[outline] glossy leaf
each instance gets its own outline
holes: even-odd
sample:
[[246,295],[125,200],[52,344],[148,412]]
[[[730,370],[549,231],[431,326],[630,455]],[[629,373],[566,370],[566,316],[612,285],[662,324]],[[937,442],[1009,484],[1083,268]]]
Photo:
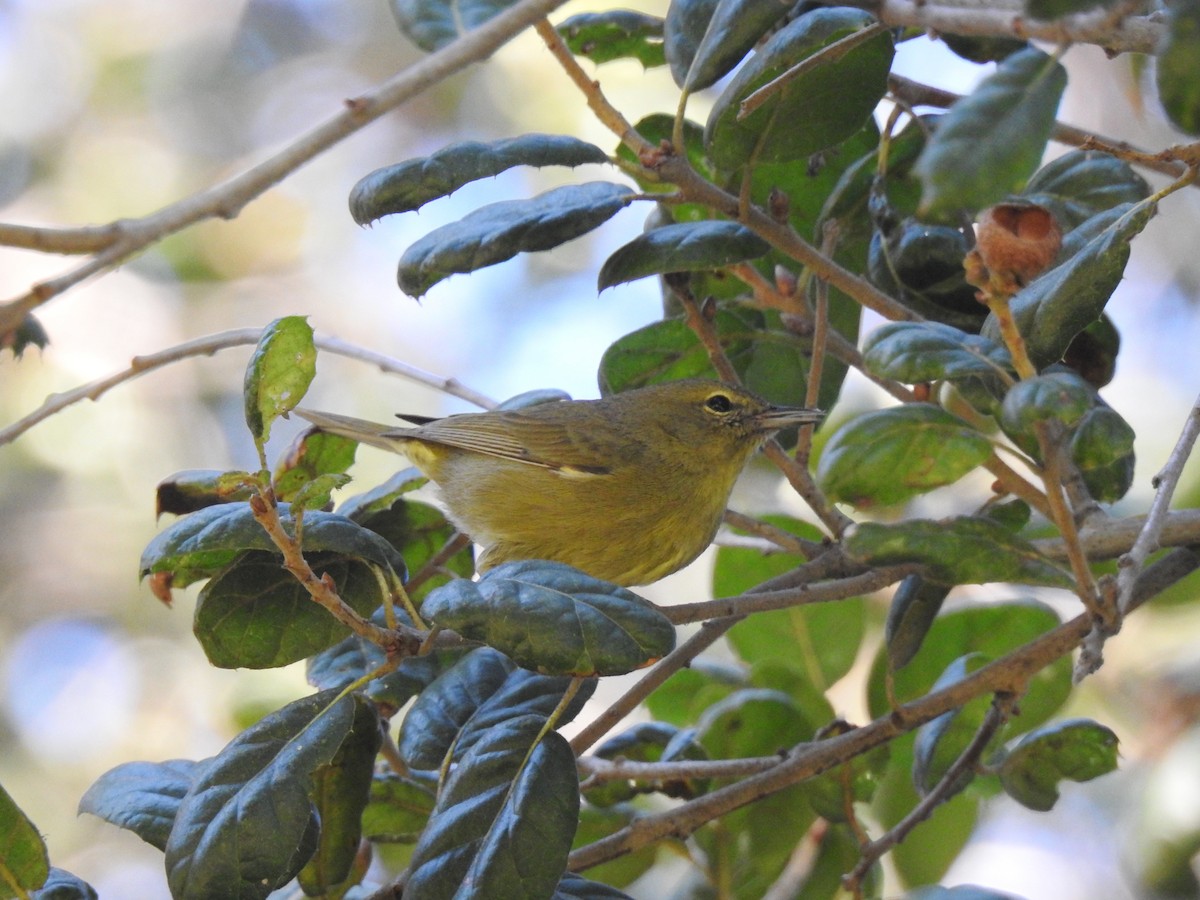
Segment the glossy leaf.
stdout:
[[1062,65],[1041,51],[1032,48],[1012,54],[968,96],[956,102],[941,119],[914,170],[923,182],[922,212],[929,215],[981,209],[1022,187],[1038,166],[1047,143],[1067,77]]
[[351,729],[331,761],[314,772],[312,798],[320,820],[320,833],[315,851],[298,876],[299,883],[309,896],[321,896],[332,892],[331,888],[358,882],[363,874],[355,871],[362,833],[362,817],[370,798],[375,759],[381,744],[381,720],[373,704],[359,702]]
[[331,433],[310,429],[299,435],[277,463],[272,479],[276,497],[283,502],[293,502],[297,493],[307,484],[325,476],[339,476],[344,474],[354,461],[358,445],[355,441]]
[[630,896],[610,885],[596,881],[586,879],[574,873],[569,872],[564,874],[559,884],[550,900],[633,900]]
[[1136,436],[1132,428],[1120,414],[1105,405],[1097,405],[1085,415],[1072,436],[1070,445],[1071,455],[1093,498],[1101,502],[1115,502],[1125,495],[1133,484],[1135,459],[1134,444]]
[[452,274],[470,272],[507,260],[519,253],[547,250],[587,233],[606,221],[631,202],[633,194],[629,187],[609,182],[591,182],[557,188],[527,200],[504,201],[484,206],[457,222],[440,227],[416,242],[405,251],[399,263],[398,280],[401,289],[412,296],[419,297],[435,284]]
[[664,44],[665,56],[676,85],[681,87],[685,84],[695,56],[720,0],[671,0],[664,21]]
[[615,9],[602,12],[575,14],[559,24],[557,29],[573,53],[578,56],[584,56],[599,64],[622,58],[635,58],[646,68],[664,65],[666,61],[663,40],[664,23],[661,18],[626,9]]
[[713,106],[705,130],[705,143],[710,158],[720,169],[737,170],[749,161],[782,162],[802,159],[845,140],[859,131],[886,91],[886,78],[894,52],[890,34],[884,31],[855,47],[834,61],[824,62],[790,81],[755,111],[739,120],[740,105],[750,94],[835,41],[871,25],[874,20],[866,13],[848,7],[810,11],[775,33],[736,74]]
[[166,514],[182,515],[219,504],[248,500],[255,492],[253,476],[246,472],[198,469],[177,472],[159,482],[156,488],[156,518]]
[[579,812],[579,786],[575,758],[566,739],[552,731],[536,742],[544,720],[538,716],[521,716],[496,725],[463,757],[444,783],[430,821],[413,853],[405,892],[425,900],[463,896],[458,892],[465,884],[472,895],[482,897],[550,897],[565,870]]
[[298,700],[264,718],[239,735],[200,771],[179,807],[165,850],[169,887],[175,900],[198,900],[218,895],[260,900],[293,878],[314,851],[319,821],[309,796],[314,771],[331,761],[353,725],[360,701],[326,692]]
[[0,893],[4,896],[21,896],[14,891],[30,892],[42,886],[50,873],[47,848],[36,826],[18,806],[6,790],[0,785]]
[[938,322],[897,322],[883,325],[868,336],[863,345],[864,365],[869,372],[879,377],[911,384],[976,376],[995,375],[1000,372],[1011,372],[1012,366],[1009,351],[995,341]]
[[504,564],[488,571],[477,583],[458,579],[428,595],[421,612],[442,627],[451,628],[467,638],[482,641],[507,654],[520,665],[549,675],[620,675],[654,662],[675,647],[675,630],[669,621],[650,603],[626,589],[598,580],[564,564],[541,561],[524,561]]
[[1182,131],[1192,135],[1200,135],[1200,74],[1195,63],[1200,57],[1200,0],[1180,0],[1167,6],[1166,16],[1167,34],[1166,44],[1157,56],[1155,71],[1159,98],[1171,122]]
[[[690,730],[683,731],[664,722],[639,722],[595,747],[592,755],[600,759],[645,762],[664,762],[707,759],[708,755]],[[697,796],[707,788],[707,780],[691,778],[665,779],[616,780],[605,781],[587,791],[584,795],[590,804],[605,807],[630,800],[640,794],[661,793],[673,798],[688,799]]]
[[859,416],[839,428],[826,444],[819,463],[817,477],[830,499],[862,507],[900,503],[920,493],[954,482],[985,461],[991,454],[990,440],[959,418],[932,404],[912,403]]
[[436,801],[436,786],[413,779],[386,773],[374,779],[371,784],[369,802],[363,812],[362,823],[363,834],[368,840],[392,843],[414,843],[426,826]]
[[[240,554],[249,550],[276,552],[275,547],[246,504],[225,504],[200,510],[179,520],[158,534],[143,551],[139,569],[141,577],[160,572],[172,572],[174,585],[180,587],[213,575],[226,567]],[[341,515],[312,511],[304,516],[303,540],[305,552],[327,551],[364,560],[392,570],[402,577],[405,571],[403,558],[382,537]],[[288,506],[282,503],[279,508],[281,521],[285,529],[292,533],[294,525]]]
[[695,739],[712,759],[728,759],[757,756],[768,756],[782,752],[802,741],[812,738],[815,729],[792,698],[778,691],[752,688],[736,691],[707,709],[697,724]]
[[1069,587],[1072,582],[1068,573],[1036,550],[1032,544],[1018,537],[1002,524],[987,518],[962,516],[942,520],[912,519],[892,524],[860,522],[847,533],[844,544],[847,555],[859,562],[873,566],[915,562],[927,566],[931,577],[945,585],[1005,582]]
[[[1099,317],[1122,278],[1133,238],[1140,233],[1156,210],[1156,204],[1148,202],[1134,205],[1124,204],[1096,215],[1079,227],[1064,243],[1064,250],[1074,241],[1083,243],[1066,261],[1048,271],[1018,292],[1010,304],[1014,319],[1026,343],[1032,361],[1040,368],[1059,360],[1075,336]],[[990,315],[981,334],[999,340],[999,327]]]
[[496,15],[514,4],[517,0],[457,0],[450,2],[443,0],[390,0],[392,9],[401,31],[423,50],[430,52],[440,49],[485,23]]
[[[571,682],[570,678],[539,675],[518,667],[506,656],[490,648],[480,648],[472,651],[438,676],[418,697],[404,718],[398,740],[401,755],[413,769],[438,769],[451,749],[459,756],[497,724],[519,715],[537,715],[546,720],[560,703]],[[595,688],[595,682],[583,683],[573,700],[561,714],[559,724],[566,724],[576,715]]]
[[247,366],[243,388],[245,420],[255,441],[265,442],[269,439],[271,426],[275,419],[287,413],[301,401],[315,375],[316,350],[313,341],[313,331],[304,316],[288,316],[277,319],[266,327]]
[[[982,724],[991,700],[989,696],[975,697],[964,706],[949,711],[922,725],[917,731],[914,744],[913,780],[919,794],[926,795],[943,779],[952,765],[971,741]],[[990,661],[982,654],[970,653],[953,661],[935,682],[931,689],[936,691],[958,682]],[[959,788],[974,776],[973,767],[960,775],[954,784]]]
[[923,575],[913,574],[902,580],[891,601],[885,625],[885,640],[890,666],[894,669],[902,668],[916,655],[950,590],[949,586],[928,580]]
[[28,893],[29,900],[98,900],[99,895],[93,887],[78,876],[57,867],[51,867],[47,879],[40,889]]
[[32,346],[42,350],[49,344],[48,334],[39,320],[33,315],[26,313],[22,317],[16,327],[7,333],[0,336],[0,347],[12,350],[15,359],[21,359],[25,350]]
[[1071,719],[1050,724],[1027,733],[1005,754],[998,773],[1005,792],[1026,807],[1039,811],[1047,811],[1053,808],[1059,797],[1058,783],[1063,780],[1083,782],[1117,770],[1118,738],[1112,730],[1094,721],[1083,719]]
[[686,74],[679,86],[689,93],[709,87],[732,70],[773,26],[787,14],[792,5],[784,0],[719,0],[714,8],[688,66]]
[[976,298],[976,288],[967,282],[963,261],[973,245],[961,228],[922,222],[912,217],[907,217],[896,223],[882,222],[870,240],[867,264],[867,276],[876,287],[899,300],[919,315],[975,332],[986,316],[988,309]]
[[1146,199],[1151,193],[1148,183],[1126,162],[1101,151],[1074,150],[1046,164],[1028,181],[1022,196],[1029,201],[1050,209],[1063,230],[1069,231],[1096,214],[1125,203],[1136,203]]
[[733,222],[711,220],[707,221],[667,225],[647,232],[615,251],[603,264],[598,277],[598,290],[652,275],[674,272],[714,269],[763,256],[771,249],[764,240],[745,227]]
[[541,167],[555,165],[573,167],[587,163],[607,163],[609,158],[599,147],[570,136],[534,133],[491,142],[465,141],[451,144],[426,157],[419,157],[373,171],[358,181],[351,190],[349,197],[350,212],[355,222],[365,226],[384,216],[415,210],[435,199],[451,194],[470,182],[497,175],[516,166]]
[[160,850],[164,850],[181,801],[207,763],[181,759],[162,762],[127,762],[106,772],[90,786],[79,802],[79,813],[89,813],[136,834],[145,841]]
[[1006,433],[1017,435],[1030,433],[1036,424],[1055,422],[1066,428],[1074,427],[1095,404],[1095,391],[1077,375],[1071,372],[1052,372],[1021,381],[1008,391],[1000,408],[999,420]]

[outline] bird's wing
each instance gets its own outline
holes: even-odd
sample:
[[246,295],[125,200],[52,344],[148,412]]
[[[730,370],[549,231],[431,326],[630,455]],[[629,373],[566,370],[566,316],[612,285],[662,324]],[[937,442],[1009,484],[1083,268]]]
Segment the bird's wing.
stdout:
[[542,420],[515,412],[468,414],[438,419],[408,433],[410,438],[475,452],[558,471],[567,476],[592,476],[608,474],[611,470],[608,460],[598,452],[593,443],[572,438],[571,432],[560,423]]

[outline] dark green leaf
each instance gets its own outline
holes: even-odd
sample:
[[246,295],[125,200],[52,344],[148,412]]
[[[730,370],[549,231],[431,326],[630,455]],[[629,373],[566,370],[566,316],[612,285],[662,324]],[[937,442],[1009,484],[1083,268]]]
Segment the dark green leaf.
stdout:
[[713,760],[772,755],[785,751],[798,743],[812,738],[815,729],[792,698],[778,691],[749,688],[736,691],[705,710],[697,725],[696,740]]
[[978,64],[998,62],[1030,45],[1027,41],[996,35],[962,35],[945,32],[939,34],[940,40],[955,54],[965,59]]
[[[805,787],[809,802],[820,816],[830,822],[843,823],[848,821],[848,808],[850,804],[867,803],[872,799],[879,783],[879,779],[886,770],[890,756],[890,747],[886,744],[882,744],[842,765],[806,782]],[[839,719],[819,731],[816,739],[827,740],[853,730],[853,726]]]
[[28,896],[29,900],[98,900],[99,896],[95,889],[82,879],[62,869],[55,867],[51,867],[47,879],[40,889],[30,892]]
[[1073,338],[1063,356],[1063,364],[1078,373],[1090,384],[1098,390],[1111,382],[1115,374],[1117,358],[1121,342],[1120,334],[1107,314],[1102,314],[1100,318],[1091,323]]
[[245,419],[252,435],[257,442],[264,443],[269,439],[271,426],[275,419],[293,409],[302,399],[315,375],[316,350],[313,341],[313,331],[304,316],[287,316],[275,320],[266,327],[247,366],[244,382]]
[[527,134],[522,136],[490,142],[466,141],[448,145],[430,156],[417,158],[375,170],[358,181],[351,190],[349,204],[352,217],[359,225],[366,225],[384,216],[416,210],[430,201],[450,194],[470,182],[497,175],[515,166],[541,167],[555,165],[574,167],[586,163],[607,163],[608,156],[594,145],[569,136],[545,134]]
[[788,12],[793,4],[787,0],[720,0],[714,8],[688,66],[686,76],[679,87],[690,93],[709,87],[732,70],[771,28],[777,22]]
[[[609,836],[630,825],[640,813],[630,804],[602,808],[584,804],[581,808],[573,849],[577,849]],[[638,849],[589,869],[588,876],[602,881],[607,885],[622,887],[630,885],[654,866],[661,842],[646,842]],[[560,891],[570,886],[567,881],[569,873],[560,884]],[[607,900],[612,895],[600,894],[601,900]],[[573,895],[568,893],[564,896],[569,900]]]
[[894,52],[890,34],[883,31],[834,60],[818,65],[790,81],[754,112],[739,120],[740,105],[750,94],[835,41],[874,24],[868,13],[846,7],[811,11],[778,31],[737,73],[715,103],[705,129],[705,142],[710,158],[719,168],[734,171],[751,161],[780,162],[799,160],[846,140],[860,130],[886,91],[886,78]]
[[339,505],[337,513],[361,524],[369,522],[375,514],[387,512],[403,496],[427,484],[429,479],[413,466],[400,471],[381,484],[362,493],[348,498]]
[[390,0],[393,12],[402,31],[419,47],[428,52],[436,51],[458,39],[468,32],[478,28],[496,15],[514,4],[516,0],[430,0]]
[[646,701],[647,708],[654,717],[681,727],[694,724],[705,709],[742,687],[748,686],[745,675],[739,668],[707,662],[700,658],[689,667],[675,671]]
[[[387,660],[386,652],[376,644],[356,635],[351,635],[340,642],[309,658],[306,668],[306,677],[309,683],[321,690],[336,688],[340,690],[357,680],[381,668]],[[368,683],[361,691],[381,706],[397,710],[422,691],[444,671],[452,666],[466,651],[461,649],[434,652],[405,658],[396,669]],[[379,611],[371,618],[378,624],[383,624],[383,618]]]
[[201,770],[180,805],[165,851],[169,886],[174,900],[203,900],[216,896],[260,900],[295,876],[314,851],[318,825],[310,794],[316,769],[330,762],[352,728],[360,701],[349,695],[335,702],[335,692],[325,692],[293,702],[241,733]]
[[522,716],[495,726],[466,754],[445,781],[430,821],[413,854],[405,893],[428,900],[460,896],[460,887],[468,884],[470,894],[480,897],[550,897],[563,874],[579,814],[579,787],[574,755],[565,739],[552,731],[536,742],[544,721],[540,716]]
[[1039,164],[1053,125],[1057,107],[1067,81],[1064,67],[1040,50],[1030,48],[1011,55],[967,97],[956,102],[941,120],[915,167],[924,185],[922,209],[925,214],[951,213],[961,209],[978,210],[1021,188]]
[[1078,467],[1092,497],[1101,502],[1115,502],[1127,493],[1133,482],[1135,459],[1134,446],[1135,432],[1120,414],[1105,405],[1097,405],[1084,416],[1072,437],[1070,446],[1072,458]]
[[528,200],[503,201],[480,208],[459,221],[438,228],[408,248],[399,262],[398,281],[402,290],[414,297],[420,297],[432,286],[452,274],[470,272],[504,261],[521,252],[532,252],[550,249],[593,230],[631,202],[634,192],[627,186],[604,181],[559,187]]
[[664,22],[664,44],[665,56],[675,83],[681,88],[685,83],[697,51],[720,0],[671,0]]
[[[492,728],[506,719],[521,715],[538,715],[545,719],[556,709],[571,682],[569,678],[544,676],[519,668],[504,655],[490,648],[479,648],[469,653],[437,677],[418,697],[406,715],[399,734],[398,743],[401,754],[413,769],[438,769],[451,749],[459,756]],[[582,685],[572,702],[560,715],[559,725],[570,722],[596,687],[592,680]]]
[[[248,550],[277,551],[271,539],[255,519],[249,506],[244,504],[225,504],[200,510],[182,518],[157,535],[143,551],[139,571],[141,577],[158,572],[172,572],[174,585],[180,587],[213,575],[225,568],[240,554]],[[304,515],[304,550],[309,551],[327,551],[363,560],[391,570],[404,577],[404,560],[391,545],[377,534],[341,515],[314,511]],[[288,506],[282,503],[279,508],[281,521],[285,529],[292,533],[294,525]]]
[[[1020,291],[1011,302],[1011,309],[1018,328],[1025,340],[1031,360],[1040,368],[1059,360],[1074,337],[1098,318],[1123,276],[1132,240],[1145,226],[1156,210],[1156,203],[1146,202],[1134,205],[1124,204],[1098,214],[1079,227],[1064,244],[1064,250],[1077,233],[1084,243],[1064,262],[1040,276]],[[981,333],[999,340],[999,327],[990,315]]]
[[830,499],[863,506],[896,504],[936,487],[952,483],[984,462],[992,453],[989,439],[957,417],[932,404],[912,403],[859,416],[844,425],[830,438],[821,455],[817,476]]
[[334,434],[309,428],[301,434],[278,462],[272,480],[276,498],[286,502],[292,502],[297,492],[307,484],[323,476],[342,475],[353,464],[358,446],[356,441]]
[[436,800],[436,786],[388,773],[374,779],[371,785],[369,802],[363,813],[362,824],[364,836],[370,840],[383,842],[414,843],[424,829],[433,810]]
[[1108,7],[1116,5],[1119,0],[1025,0],[1024,5],[1025,14],[1035,19],[1048,20],[1054,20],[1070,15],[1087,11],[1099,7]]
[[182,515],[219,504],[248,500],[255,492],[253,476],[246,472],[201,469],[178,472],[160,481],[156,488],[156,518],[164,514]]
[[567,872],[562,878],[555,892],[549,900],[633,900],[630,896],[607,884],[586,879],[574,873]]
[[[708,178],[714,177],[704,152],[702,126],[686,118],[683,123],[683,150],[689,162],[699,173]],[[639,120],[633,128],[650,143],[657,146],[664,141],[673,141],[675,117],[664,113],[653,113]],[[708,220],[713,214],[708,207],[697,204],[676,204],[671,207],[668,219],[673,222]],[[639,186],[646,192],[672,192],[676,190],[674,185],[646,177],[638,177],[635,173]],[[614,154],[619,158],[635,164],[639,162],[633,151],[621,143]]]
[[362,817],[369,800],[374,771],[374,764],[381,742],[381,719],[374,705],[360,700],[357,704],[351,730],[330,762],[317,768],[313,776],[312,798],[320,819],[320,834],[315,852],[299,874],[298,880],[307,895],[324,896],[334,887],[361,879],[361,873],[352,873],[359,851],[362,834]]
[[11,349],[16,359],[20,359],[26,349],[32,346],[43,349],[48,345],[49,341],[48,335],[41,323],[36,317],[27,313],[22,318],[20,322],[12,331],[0,336],[0,349]]
[[1156,82],[1160,100],[1172,123],[1184,132],[1193,135],[1200,135],[1200,73],[1196,64],[1200,56],[1200,0],[1177,0],[1166,7],[1167,41],[1156,60]]
[[17,805],[5,789],[0,785],[0,892],[9,897],[20,895],[8,892],[13,889],[28,892],[40,887],[45,883],[50,871],[46,846],[36,826]]
[[870,334],[863,345],[864,365],[874,375],[911,384],[941,380],[950,380],[976,375],[994,375],[1000,372],[1010,372],[1012,367],[1010,354],[1004,347],[990,339],[967,333],[951,326],[935,322],[898,322],[885,324]]
[[[920,727],[917,731],[914,746],[913,780],[919,794],[926,795],[936,786],[973,738],[982,724],[991,701],[988,696],[975,697],[964,706],[948,711]],[[953,661],[935,682],[930,690],[940,690],[958,682],[991,660],[979,653],[970,653]],[[957,789],[974,776],[974,767],[969,767],[954,783]]]
[[667,225],[647,232],[615,251],[604,263],[598,277],[598,290],[652,275],[672,272],[714,269],[766,255],[770,247],[766,242],[748,229],[734,222],[709,220],[709,221]]
[[1035,425],[1042,422],[1056,422],[1067,428],[1074,426],[1096,403],[1094,389],[1073,372],[1053,372],[1021,381],[1012,387],[1006,395],[1000,409],[999,421],[1004,430],[1012,436],[1031,433]]
[[1026,200],[1048,208],[1065,232],[1073,229],[1094,215],[1122,204],[1140,202],[1150,195],[1150,186],[1128,163],[1101,151],[1074,150],[1044,165],[1029,181],[1022,195]]
[[507,563],[488,571],[477,583],[459,579],[428,595],[421,612],[440,626],[453,629],[469,639],[482,641],[509,655],[518,664],[543,673],[574,676],[622,674],[655,662],[675,646],[675,628],[653,605],[630,591],[594,578],[563,564],[536,560]]
[[1006,792],[1024,806],[1039,811],[1047,811],[1054,807],[1059,795],[1058,782],[1065,779],[1083,783],[1117,769],[1118,739],[1112,730],[1091,720],[1070,719],[1041,727],[1024,735],[1005,755],[999,769],[1001,782]]
[[131,831],[159,850],[164,850],[180,803],[207,762],[177,759],[163,762],[128,762],[111,769],[94,782],[80,800],[79,812],[93,814],[113,824]]
[[913,519],[893,524],[859,522],[847,535],[844,542],[846,553],[855,560],[872,566],[914,562],[927,566],[931,577],[946,585],[1004,582],[1070,587],[1071,579],[1066,572],[1000,523],[986,518],[962,516],[941,520]]
[[[605,741],[594,750],[594,757],[609,760],[615,759],[642,762],[663,762],[707,759],[708,755],[689,729],[685,732],[664,722],[641,722]],[[639,794],[662,793],[669,797],[687,799],[697,796],[706,789],[707,781],[690,778],[667,780],[612,780],[603,782],[587,791],[585,797],[593,806],[610,806],[630,800]]]
[[976,288],[967,282],[963,261],[973,246],[962,229],[922,222],[912,217],[907,217],[894,224],[874,217],[879,228],[870,239],[867,266],[868,277],[876,287],[901,301],[918,314],[975,332],[986,316],[988,309],[976,298]]
[[663,42],[664,23],[661,18],[626,9],[617,9],[596,13],[581,13],[570,17],[556,27],[573,53],[578,56],[585,56],[598,64],[622,58],[635,58],[646,68],[664,65],[666,61]]
[[897,589],[891,601],[885,626],[885,640],[890,666],[894,669],[902,668],[915,656],[941,608],[950,590],[949,586],[928,580],[923,575],[915,574],[906,577]]

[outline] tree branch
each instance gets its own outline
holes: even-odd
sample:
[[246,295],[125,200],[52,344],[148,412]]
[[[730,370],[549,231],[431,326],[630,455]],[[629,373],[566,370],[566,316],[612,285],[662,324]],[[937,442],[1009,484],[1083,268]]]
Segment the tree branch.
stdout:
[[[371,91],[346,101],[344,110],[303,135],[275,155],[224,182],[172,204],[142,218],[128,219],[95,229],[97,235],[109,228],[113,239],[84,264],[56,278],[36,284],[23,295],[0,306],[0,335],[15,329],[28,312],[87,279],[136,254],[162,238],[210,217],[233,218],[250,202],[321,153],[403,103],[471,64],[485,59],[519,33],[563,4],[567,0],[523,0],[440,50],[434,52]],[[23,239],[68,245],[89,230],[66,230],[57,239],[53,234],[23,235]],[[17,236],[10,225],[9,237]]]

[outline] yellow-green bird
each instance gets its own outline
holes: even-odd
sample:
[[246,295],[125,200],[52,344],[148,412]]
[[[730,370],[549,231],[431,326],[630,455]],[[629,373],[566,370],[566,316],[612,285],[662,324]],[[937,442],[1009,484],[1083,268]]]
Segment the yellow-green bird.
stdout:
[[564,562],[600,579],[624,586],[653,582],[691,563],[713,541],[735,481],[748,461],[767,438],[781,428],[817,422],[824,416],[820,410],[773,406],[744,388],[710,380],[688,379],[631,390],[598,400],[551,401],[516,410],[469,413],[421,422],[417,427],[399,428],[301,408],[294,412],[323,430],[404,455],[439,487],[451,520],[484,549],[476,564],[480,572],[513,560],[542,559]]

